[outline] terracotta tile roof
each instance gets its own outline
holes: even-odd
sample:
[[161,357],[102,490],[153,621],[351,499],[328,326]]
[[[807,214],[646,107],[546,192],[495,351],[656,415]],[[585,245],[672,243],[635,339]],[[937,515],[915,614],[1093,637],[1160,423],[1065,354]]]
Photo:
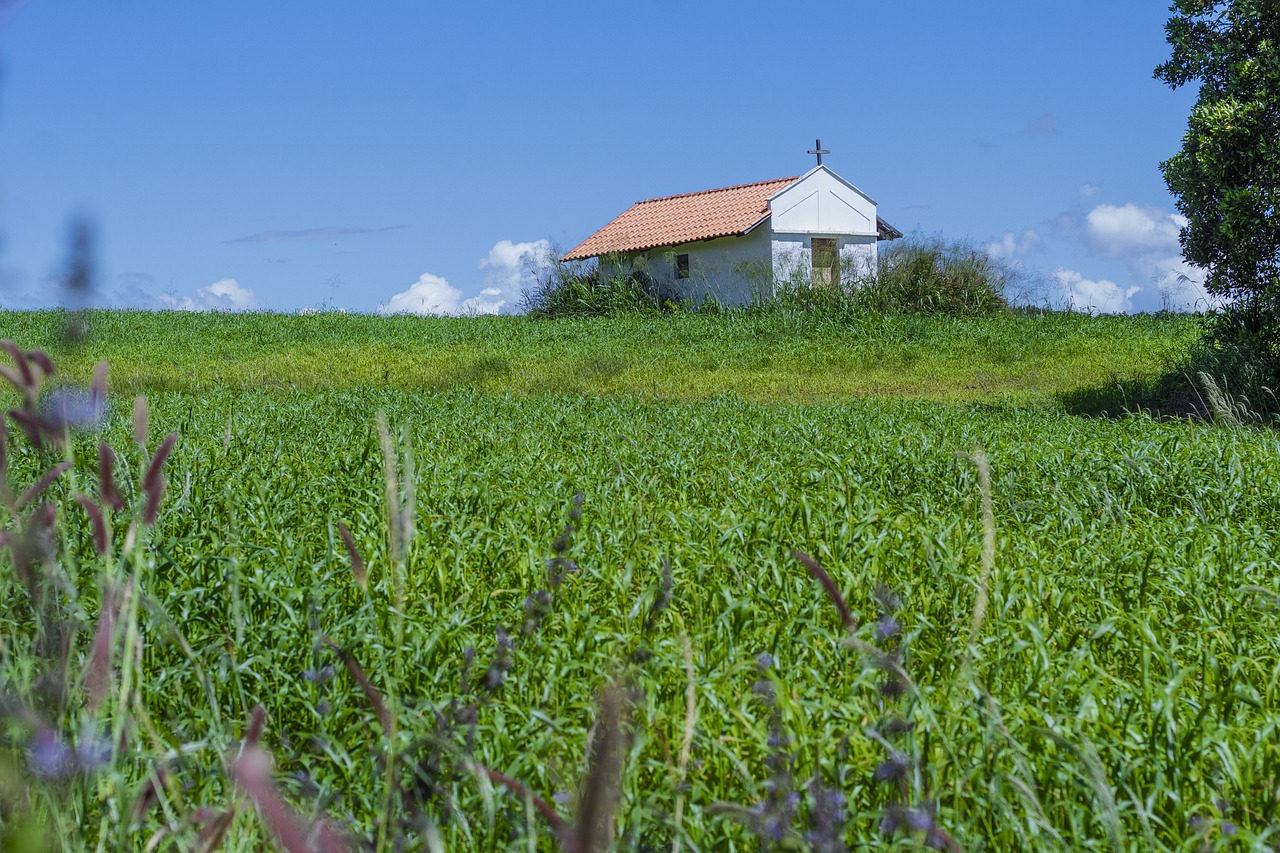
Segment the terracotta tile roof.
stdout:
[[728,236],[739,236],[748,232],[769,216],[768,199],[797,180],[798,176],[641,201],[633,205],[563,257],[566,262],[615,253],[636,251]]

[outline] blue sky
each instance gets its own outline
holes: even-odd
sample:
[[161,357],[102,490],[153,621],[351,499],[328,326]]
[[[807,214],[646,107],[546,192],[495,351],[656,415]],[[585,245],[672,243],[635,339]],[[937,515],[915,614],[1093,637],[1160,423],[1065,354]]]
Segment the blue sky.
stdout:
[[0,308],[58,305],[73,221],[94,223],[96,304],[134,307],[389,310],[491,311],[515,307],[531,258],[551,247],[570,248],[638,199],[804,173],[815,136],[831,151],[825,163],[880,201],[880,215],[901,230],[973,242],[1027,271],[1035,302],[1101,310],[1148,310],[1195,303],[1202,293],[1179,256],[1175,210],[1157,166],[1178,149],[1194,92],[1169,90],[1151,76],[1166,54],[1164,0],[808,2],[800,4],[679,0],[447,4],[369,0],[363,3],[119,0],[0,0]]

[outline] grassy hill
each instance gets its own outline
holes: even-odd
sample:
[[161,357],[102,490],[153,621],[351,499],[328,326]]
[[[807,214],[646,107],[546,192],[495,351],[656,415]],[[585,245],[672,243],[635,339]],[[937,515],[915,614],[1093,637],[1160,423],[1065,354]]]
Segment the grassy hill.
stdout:
[[96,358],[111,362],[115,387],[130,392],[240,387],[312,390],[359,387],[441,390],[452,387],[523,394],[631,393],[670,399],[702,399],[723,394],[763,402],[837,401],[868,395],[959,401],[1044,402],[1089,391],[1152,380],[1182,357],[1198,333],[1196,318],[1181,314],[1091,317],[1068,313],[1008,314],[982,318],[865,315],[848,322],[806,312],[741,312],[724,315],[679,314],[548,321],[520,317],[428,318],[324,314],[303,315],[98,312],[87,315],[89,335],[75,347],[62,342],[70,315],[50,311],[2,315],[0,333],[53,352],[72,374],[86,378]]
[[[1280,594],[1275,495],[1280,492],[1280,442],[1273,431],[1133,416],[1098,418],[1175,364],[1196,332],[1191,318],[1042,315],[959,321],[901,317],[844,326],[804,316],[679,316],[581,321],[99,313],[79,343],[61,338],[66,314],[0,315],[0,336],[47,349],[69,377],[87,381],[98,358],[112,363],[105,420],[61,453],[31,449],[11,423],[7,473],[15,495],[61,457],[75,463],[44,495],[57,503],[57,548],[42,562],[58,604],[46,615],[16,572],[0,572],[0,680],[6,699],[0,818],[9,836],[52,824],[65,846],[141,846],[157,832],[197,847],[203,830],[225,826],[221,849],[257,849],[282,819],[270,796],[280,795],[304,828],[331,827],[366,846],[477,850],[555,847],[557,819],[582,827],[610,813],[619,850],[875,849],[926,844],[963,849],[1169,849],[1267,844],[1276,835],[1280,749]],[[117,448],[116,476],[127,508],[105,512],[111,548],[97,555],[91,519],[72,496],[100,497],[97,443]],[[136,525],[152,455],[167,432],[178,434],[156,525]],[[259,774],[240,746],[258,704],[277,773]],[[111,667],[94,655],[104,599],[116,603]],[[133,395],[151,400],[146,449],[134,446]],[[848,623],[796,551],[819,563],[850,612]],[[32,530],[35,501],[10,511],[10,534]],[[64,664],[47,626],[77,627]],[[41,764],[52,743],[66,747],[67,765]],[[95,677],[107,671],[107,699],[93,702]]]

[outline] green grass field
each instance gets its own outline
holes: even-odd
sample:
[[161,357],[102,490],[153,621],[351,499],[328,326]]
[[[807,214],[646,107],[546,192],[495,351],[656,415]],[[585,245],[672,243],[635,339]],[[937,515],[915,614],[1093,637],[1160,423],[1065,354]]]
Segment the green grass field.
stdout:
[[[0,337],[47,350],[69,379],[87,383],[97,360],[111,362],[111,392],[104,425],[72,440],[72,468],[49,488],[61,547],[38,550],[51,592],[42,612],[13,571],[0,574],[0,678],[6,710],[0,759],[0,832],[17,848],[39,836],[65,848],[194,849],[259,849],[272,835],[271,791],[283,794],[303,831],[331,827],[368,849],[557,849],[553,810],[582,835],[610,807],[610,753],[620,755],[617,850],[889,849],[1263,850],[1280,842],[1280,562],[1277,538],[1280,442],[1272,430],[1122,414],[1185,354],[1197,331],[1193,318],[1016,315],[970,320],[888,317],[842,325],[804,314],[642,317],[578,321],[96,313],[82,342],[63,342],[64,313],[0,314]],[[98,557],[76,492],[98,497],[97,442],[113,446],[126,509],[110,514],[111,551]],[[135,525],[149,455],[167,432],[178,433],[156,526]],[[7,475],[16,493],[61,456],[32,449],[11,422]],[[256,704],[266,709],[262,742],[276,762],[266,794],[239,745]],[[91,654],[104,589],[118,606],[108,668]],[[823,565],[857,621],[852,633],[795,550]],[[131,408],[138,393],[151,401],[148,451],[133,446]],[[10,512],[7,531],[31,530],[37,500]],[[338,523],[348,527],[369,579],[359,584]],[[52,612],[80,632],[60,646],[46,627]],[[49,770],[49,742],[77,757]],[[487,771],[522,782],[523,795]],[[606,724],[618,702],[626,723]],[[991,467],[987,490],[975,454]]]
[[520,395],[635,394],[682,401],[727,395],[762,402],[835,402],[868,395],[979,402],[1048,403],[1152,379],[1183,355],[1197,333],[1196,319],[1185,316],[1090,317],[1060,313],[964,318],[867,315],[846,323],[805,312],[745,312],[723,316],[680,313],[662,317],[629,316],[548,322],[516,317],[429,319],[318,314],[306,316],[105,312],[93,315],[90,336],[79,348],[63,346],[61,333],[71,315],[52,313],[8,314],[3,325],[8,336],[51,351],[70,373],[86,378],[97,358],[111,362],[115,388],[126,394],[237,388],[315,390],[365,388],[439,391],[455,387]]

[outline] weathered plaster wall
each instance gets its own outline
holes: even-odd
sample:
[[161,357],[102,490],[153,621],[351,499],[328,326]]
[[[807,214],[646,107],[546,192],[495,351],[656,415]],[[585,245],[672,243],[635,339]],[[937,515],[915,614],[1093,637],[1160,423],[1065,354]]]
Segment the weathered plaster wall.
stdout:
[[[744,236],[720,238],[658,249],[626,256],[622,260],[622,266],[643,271],[653,280],[663,295],[697,304],[709,299],[714,299],[724,305],[745,305],[760,296],[770,296],[768,276],[771,265],[771,248],[767,226],[763,225]],[[675,257],[680,254],[689,254],[689,278],[676,279]],[[601,259],[602,274],[609,276],[620,268],[608,259]]]
[[873,236],[829,234],[812,234],[772,233],[771,237],[772,255],[772,267],[775,281],[779,283],[806,284],[812,280],[812,237],[828,237],[836,239],[841,261],[841,274],[844,281],[859,280],[875,271],[877,259],[877,239]]

